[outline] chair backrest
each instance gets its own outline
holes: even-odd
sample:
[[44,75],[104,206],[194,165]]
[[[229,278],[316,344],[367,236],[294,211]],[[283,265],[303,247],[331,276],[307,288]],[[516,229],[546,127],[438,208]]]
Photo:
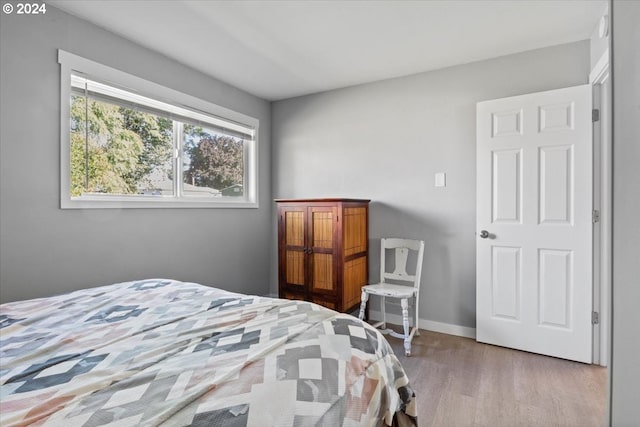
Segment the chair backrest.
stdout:
[[[424,250],[424,241],[420,240],[415,240],[396,238],[383,238],[381,241],[381,282],[385,282],[389,279],[396,281],[409,282],[416,288],[419,288],[420,284]],[[386,252],[390,249],[394,250],[395,258],[394,271],[390,272],[386,271]],[[417,253],[415,259],[416,263],[415,268],[415,274],[411,275],[407,273],[407,265],[409,258],[409,251],[414,251]]]

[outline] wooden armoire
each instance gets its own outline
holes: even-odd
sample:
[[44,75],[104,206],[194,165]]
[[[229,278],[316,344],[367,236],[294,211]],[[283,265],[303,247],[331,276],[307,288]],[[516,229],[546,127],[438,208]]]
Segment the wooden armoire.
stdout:
[[370,200],[358,199],[329,198],[325,199],[277,199],[278,221],[279,296],[282,298],[307,300],[341,312],[349,312],[359,306],[362,286],[368,284],[368,208]]

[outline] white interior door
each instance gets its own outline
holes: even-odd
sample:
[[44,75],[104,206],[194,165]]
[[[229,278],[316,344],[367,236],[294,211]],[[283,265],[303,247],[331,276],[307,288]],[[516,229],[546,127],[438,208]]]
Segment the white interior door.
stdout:
[[552,356],[592,363],[592,124],[591,118],[592,92],[590,84],[555,90],[477,103],[477,319],[476,332],[478,341]]

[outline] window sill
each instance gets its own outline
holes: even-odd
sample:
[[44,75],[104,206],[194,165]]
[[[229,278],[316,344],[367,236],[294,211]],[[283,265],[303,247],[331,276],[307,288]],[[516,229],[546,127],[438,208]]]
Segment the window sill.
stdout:
[[220,199],[213,201],[209,198],[205,199],[201,199],[195,198],[191,199],[159,198],[145,199],[139,198],[133,199],[129,197],[100,196],[98,197],[89,197],[75,198],[61,201],[61,209],[142,209],[153,208],[151,209],[164,208],[232,208],[236,209],[249,208],[257,209],[259,206],[258,202],[243,201],[239,201],[231,199]]

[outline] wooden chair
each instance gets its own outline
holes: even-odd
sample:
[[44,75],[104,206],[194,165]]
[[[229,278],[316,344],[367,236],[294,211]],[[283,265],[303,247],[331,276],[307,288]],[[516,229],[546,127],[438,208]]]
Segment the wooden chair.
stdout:
[[[363,320],[369,295],[377,295],[381,297],[382,320],[372,325],[383,330],[380,332],[404,339],[405,354],[410,357],[411,351],[411,343],[414,335],[419,335],[418,323],[419,295],[424,249],[424,241],[395,238],[382,238],[381,243],[381,264],[380,283],[363,286],[362,291],[359,318]],[[386,329],[386,312],[385,305],[387,297],[399,299],[401,304],[404,335],[390,329]],[[386,250],[393,250],[395,254],[395,263],[393,272],[386,271]],[[415,298],[415,315],[413,327],[410,331],[409,322],[409,301],[411,297]],[[410,251],[415,251],[415,274],[411,275],[407,273],[407,267]]]

